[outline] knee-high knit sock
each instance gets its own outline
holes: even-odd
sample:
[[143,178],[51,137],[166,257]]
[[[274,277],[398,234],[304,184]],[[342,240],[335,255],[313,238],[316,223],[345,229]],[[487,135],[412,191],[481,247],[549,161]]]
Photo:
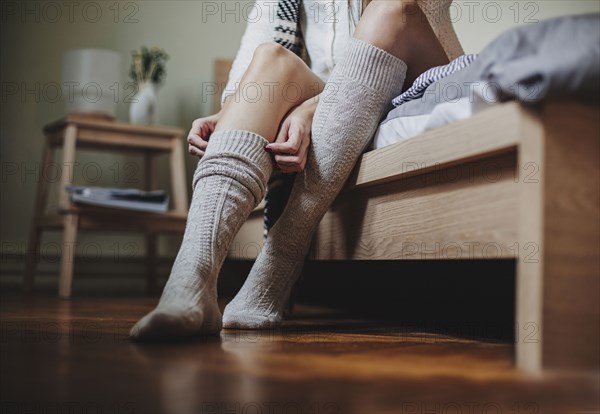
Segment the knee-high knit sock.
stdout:
[[217,304],[217,276],[233,239],[250,213],[263,198],[267,182],[272,170],[272,160],[263,147],[269,142],[260,136],[246,131],[225,131],[214,133],[211,137],[205,155],[199,163],[193,177],[193,196],[183,241],[158,306],[135,325],[130,332],[131,337],[138,340],[170,339],[199,334],[217,333],[221,328],[221,314]]
[[283,310],[293,284],[299,275],[315,228],[343,186],[356,162],[375,132],[379,121],[393,96],[401,92],[406,73],[406,65],[396,57],[368,43],[352,38],[345,58],[335,67],[322,95],[313,121],[312,136],[312,149],[309,153],[305,171],[297,176],[287,207],[268,235],[267,240],[245,283],[239,293],[225,309],[223,323],[225,328],[261,329],[275,326],[281,322]]

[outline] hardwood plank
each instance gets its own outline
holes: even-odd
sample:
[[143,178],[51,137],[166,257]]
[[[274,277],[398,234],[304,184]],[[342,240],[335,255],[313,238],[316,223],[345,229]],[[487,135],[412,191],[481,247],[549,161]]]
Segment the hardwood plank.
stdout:
[[348,414],[381,413],[536,413],[595,412],[600,408],[596,375],[553,375],[538,380],[525,375],[512,366],[512,344],[463,338],[380,320],[353,316],[320,308],[297,306],[294,316],[279,329],[259,332],[229,330],[216,337],[201,338],[178,344],[136,344],[127,340],[127,332],[136,320],[155,306],[156,298],[75,298],[70,301],[59,301],[55,298],[8,296],[4,290],[0,306],[2,337],[0,390],[4,412],[33,412],[238,413],[315,413]]

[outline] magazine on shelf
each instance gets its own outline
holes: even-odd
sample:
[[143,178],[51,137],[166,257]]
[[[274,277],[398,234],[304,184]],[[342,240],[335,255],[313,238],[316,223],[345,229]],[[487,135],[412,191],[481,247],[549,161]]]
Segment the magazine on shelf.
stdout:
[[102,187],[72,186],[67,186],[66,189],[71,196],[72,201],[76,203],[112,208],[123,209],[147,212],[164,213],[168,210],[169,201],[169,197],[164,190],[148,191],[144,191],[137,189],[129,189]]

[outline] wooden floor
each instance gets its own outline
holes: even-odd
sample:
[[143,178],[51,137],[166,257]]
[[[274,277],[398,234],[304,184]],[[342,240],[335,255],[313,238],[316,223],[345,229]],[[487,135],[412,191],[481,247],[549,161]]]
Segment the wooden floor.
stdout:
[[50,296],[25,297],[5,294],[1,297],[1,413],[207,413],[304,413],[315,414],[338,413],[532,413],[599,412],[599,378],[597,374],[549,374],[541,378],[528,377],[512,368],[513,347],[506,343],[457,338],[373,321],[350,318],[338,313],[312,308],[299,308],[282,329],[266,332],[223,331],[220,337],[199,339],[185,343],[142,345],[130,342],[126,337],[129,327],[154,305],[155,299],[133,299],[77,298],[70,301],[60,301]]

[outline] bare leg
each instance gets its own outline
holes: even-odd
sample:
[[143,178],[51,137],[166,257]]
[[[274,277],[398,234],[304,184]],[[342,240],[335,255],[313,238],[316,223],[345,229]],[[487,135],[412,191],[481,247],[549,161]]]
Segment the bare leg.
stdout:
[[448,63],[448,57],[430,25],[426,16],[415,1],[373,0],[365,10],[354,34],[355,38],[365,41],[384,50],[402,60],[407,64],[408,68],[405,86],[410,86],[417,77],[430,68]]
[[402,91],[408,66],[413,65],[411,75],[412,79],[430,67],[447,62],[446,56],[423,14],[414,2],[374,0],[366,9],[344,59],[335,68],[322,95],[313,121],[311,149],[306,168],[296,179],[288,204],[279,220],[269,232],[267,240],[242,289],[225,310],[223,321],[225,328],[263,329],[281,324],[283,310],[293,284],[300,273],[314,229],[337,195],[372,136],[391,99]]
[[270,142],[274,141],[281,122],[288,111],[303,102],[319,94],[324,86],[324,82],[310,70],[300,58],[290,51],[275,43],[259,45],[249,67],[243,77],[235,94],[228,99],[225,105],[220,119],[216,127],[215,131],[236,130],[244,130],[251,131],[265,138]]
[[[228,100],[216,129],[211,136],[203,158],[199,163],[193,178],[193,196],[183,241],[158,306],[139,321],[132,329],[130,335],[137,340],[175,339],[198,334],[215,334],[221,329],[221,316],[217,301],[217,277],[233,238],[252,210],[264,197],[267,183],[272,171],[272,161],[264,146],[275,139],[278,127],[286,113],[292,108],[320,91],[322,83],[302,61],[279,45],[262,45],[257,50],[234,99]],[[294,93],[284,94],[285,86],[295,83]],[[254,92],[250,97],[250,87],[254,84]]]

